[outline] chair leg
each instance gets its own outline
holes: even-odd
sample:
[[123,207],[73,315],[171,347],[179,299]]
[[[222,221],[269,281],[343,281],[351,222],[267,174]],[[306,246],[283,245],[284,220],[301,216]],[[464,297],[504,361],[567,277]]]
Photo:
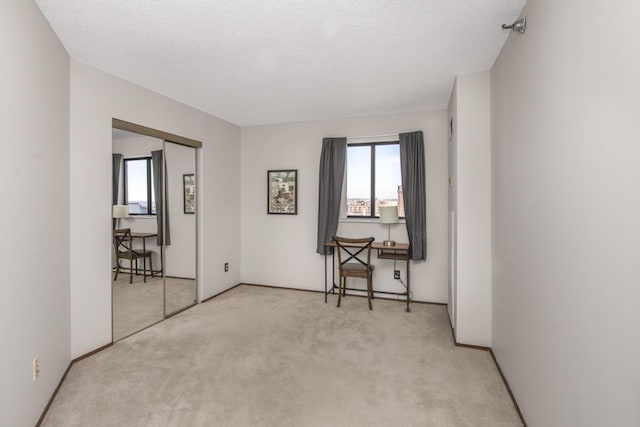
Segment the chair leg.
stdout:
[[119,258],[118,260],[117,258],[116,269],[114,279],[114,281],[116,281],[118,276],[118,274],[120,270]]
[[130,261],[130,284],[132,283],[133,273],[133,259],[128,260]]
[[338,309],[340,307],[342,294],[344,280],[347,280],[343,277],[340,277],[339,280],[339,285],[338,300],[337,305]]
[[149,257],[149,263],[150,273],[150,277],[154,278],[153,274],[152,259],[152,255],[150,252]]
[[370,274],[367,279],[367,291],[368,299],[369,309],[372,310],[372,303],[371,301],[373,297],[372,286],[372,278]]
[[344,281],[344,286],[342,288],[342,296],[346,297],[346,277],[343,277]]

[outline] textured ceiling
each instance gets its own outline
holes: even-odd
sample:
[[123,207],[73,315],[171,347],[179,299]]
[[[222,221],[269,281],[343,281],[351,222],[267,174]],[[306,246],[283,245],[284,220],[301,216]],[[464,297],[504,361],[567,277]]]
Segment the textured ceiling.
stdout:
[[512,22],[522,9],[526,0],[231,0],[36,0],[39,6],[71,56],[75,59],[241,126],[335,118],[377,115],[446,108],[454,75],[490,69],[508,35],[499,25]]

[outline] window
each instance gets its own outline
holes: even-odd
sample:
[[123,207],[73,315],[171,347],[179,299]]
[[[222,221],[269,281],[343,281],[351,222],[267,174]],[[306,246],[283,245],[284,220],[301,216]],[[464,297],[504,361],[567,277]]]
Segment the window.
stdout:
[[399,142],[379,142],[377,143],[349,144],[347,148],[347,166],[346,185],[347,217],[365,217],[374,218],[379,217],[379,207],[384,206],[398,206],[399,216],[404,218],[404,208],[400,168]]
[[145,157],[143,158],[133,158],[124,160],[124,187],[125,191],[124,196],[126,205],[128,205],[130,215],[155,215],[156,211],[151,157]]

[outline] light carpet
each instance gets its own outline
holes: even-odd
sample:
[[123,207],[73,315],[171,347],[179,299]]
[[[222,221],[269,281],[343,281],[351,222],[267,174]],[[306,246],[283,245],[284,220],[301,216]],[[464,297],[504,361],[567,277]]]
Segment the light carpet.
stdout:
[[346,296],[338,309],[333,295],[325,305],[322,294],[243,285],[117,343],[109,348],[75,364],[70,371],[43,422],[44,426],[479,426],[516,426],[522,425],[489,352],[453,346],[445,306],[412,304],[412,313],[405,313],[403,303],[376,299],[373,312],[368,310],[366,299]]

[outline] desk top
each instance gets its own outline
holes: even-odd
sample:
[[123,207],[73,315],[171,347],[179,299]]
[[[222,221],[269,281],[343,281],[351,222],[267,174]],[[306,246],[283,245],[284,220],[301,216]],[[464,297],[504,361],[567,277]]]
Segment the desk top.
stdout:
[[132,230],[131,235],[131,237],[134,238],[141,238],[156,237],[158,233],[154,232],[133,232]]
[[[386,246],[381,242],[375,242],[375,241],[371,244],[372,249],[381,250],[388,250],[409,251],[409,243],[397,243],[393,246]],[[346,244],[342,246],[353,247],[363,247],[365,244]],[[326,243],[325,246],[336,247],[336,242],[332,240],[332,241]]]

